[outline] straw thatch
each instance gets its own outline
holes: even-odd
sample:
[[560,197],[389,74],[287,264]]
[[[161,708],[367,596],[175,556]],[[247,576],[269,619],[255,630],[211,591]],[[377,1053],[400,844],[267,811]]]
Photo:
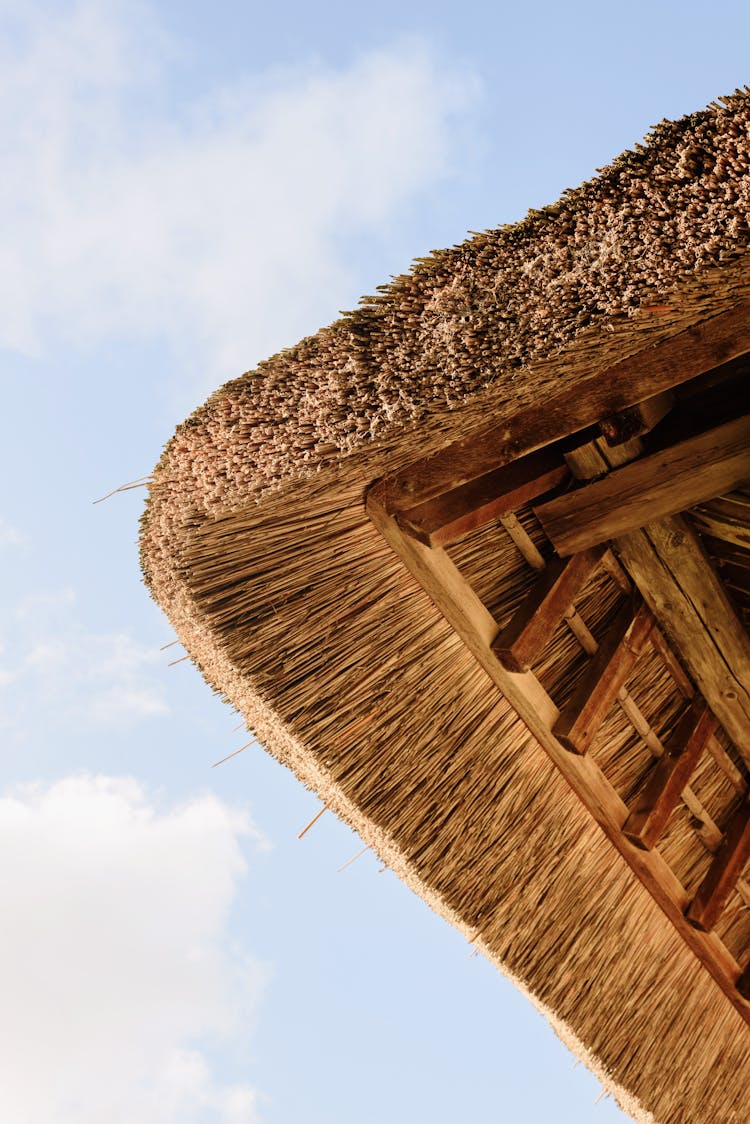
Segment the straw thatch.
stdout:
[[[264,745],[362,834],[401,877],[529,992],[563,1038],[592,1066],[634,1118],[667,1124],[744,1123],[750,1114],[750,1031],[565,785],[532,738],[367,519],[362,498],[372,481],[492,420],[502,420],[536,400],[750,296],[750,96],[744,91],[678,122],[660,124],[646,142],[551,207],[427,258],[342,320],[225,386],[177,430],[156,469],[141,533],[145,580],[208,682],[242,711]],[[509,613],[529,584],[531,570],[498,524],[466,540],[454,553],[499,616]],[[623,793],[631,786],[641,746],[615,715],[592,751],[607,761]],[[679,709],[655,667],[645,660],[638,678],[639,702],[653,725],[667,730]],[[553,640],[538,672],[550,691],[569,692],[579,670],[574,642],[564,630]],[[709,860],[685,842],[692,826],[686,813],[672,823],[664,846],[685,885],[695,885]],[[604,581],[591,589],[585,612],[593,632],[611,615],[611,595]],[[741,900],[727,913],[725,940],[738,950],[749,934]],[[697,779],[701,798],[721,816],[731,798],[709,777]],[[529,513],[522,517],[532,539],[538,532]]]

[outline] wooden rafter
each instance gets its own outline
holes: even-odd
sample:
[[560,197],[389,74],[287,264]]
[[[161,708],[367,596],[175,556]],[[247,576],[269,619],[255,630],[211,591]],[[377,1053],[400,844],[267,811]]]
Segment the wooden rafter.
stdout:
[[750,498],[735,494],[730,494],[712,500],[690,511],[690,518],[698,530],[707,535],[750,552]]
[[616,414],[611,415],[600,422],[600,428],[609,446],[618,446],[648,432],[662,420],[674,405],[675,397],[672,391],[666,392],[644,400]]

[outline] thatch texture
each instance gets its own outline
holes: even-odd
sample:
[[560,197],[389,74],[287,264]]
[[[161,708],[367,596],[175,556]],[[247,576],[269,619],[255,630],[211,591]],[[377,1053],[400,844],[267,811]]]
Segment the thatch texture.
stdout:
[[[141,534],[145,580],[210,684],[242,711],[262,742],[363,835],[403,878],[530,992],[563,1037],[594,1067],[634,1118],[670,1124],[745,1123],[750,1113],[750,1032],[565,785],[546,757],[367,519],[363,492],[378,477],[528,404],[750,296],[750,96],[742,92],[699,114],[657,127],[645,146],[624,155],[595,179],[517,225],[478,235],[457,248],[436,253],[343,319],[222,388],[176,431],[156,470]],[[516,602],[529,578],[511,541],[496,526],[492,566],[476,576],[502,612]],[[594,752],[610,756],[625,792],[634,748],[616,726]],[[675,711],[646,666],[640,681],[654,720],[669,725]],[[592,600],[591,620],[609,612],[605,591]],[[680,868],[679,821],[667,841]],[[457,550],[470,574],[473,539]],[[685,869],[679,873],[691,884],[702,872]]]

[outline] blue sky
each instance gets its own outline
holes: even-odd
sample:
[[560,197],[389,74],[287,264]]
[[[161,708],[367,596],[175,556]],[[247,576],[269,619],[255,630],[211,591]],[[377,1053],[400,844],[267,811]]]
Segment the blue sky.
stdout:
[[135,540],[144,491],[135,488],[96,506],[91,502],[117,485],[148,474],[178,421],[219,384],[328,321],[419,255],[551,201],[640,138],[659,118],[687,113],[746,81],[750,12],[745,3],[594,4],[352,3],[11,3],[0,0],[0,123],[2,130],[0,316],[4,413],[0,515],[0,732],[3,760],[0,818],[6,922],[0,935],[0,1118],[19,1124],[356,1124],[479,1121],[604,1123],[625,1118],[514,989],[366,852],[352,833],[327,814],[298,842],[319,802],[257,747],[212,770],[210,765],[245,741],[238,717],[210,693],[183,654],[140,583]]

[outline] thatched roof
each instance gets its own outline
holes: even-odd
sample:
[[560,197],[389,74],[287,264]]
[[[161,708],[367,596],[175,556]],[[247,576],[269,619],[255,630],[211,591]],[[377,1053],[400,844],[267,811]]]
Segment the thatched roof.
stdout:
[[[453,628],[403,562],[369,516],[364,499],[372,485],[480,430],[505,426],[580,387],[597,388],[622,361],[704,324],[750,300],[750,94],[741,92],[679,122],[667,122],[591,181],[514,226],[479,234],[457,247],[434,253],[341,320],[221,388],[175,432],[155,471],[142,530],[142,560],[147,583],[207,681],[243,713],[263,744],[358,832],[400,876],[530,994],[562,1037],[594,1069],[633,1118],[675,1124],[746,1121],[750,1112],[750,1028],[741,1007],[700,961],[679,923],[613,844],[542,746],[532,716],[495,689],[458,624]],[[446,553],[499,624],[513,618],[552,549],[529,503],[522,502],[511,520],[485,522]],[[691,782],[697,805],[678,805],[659,844],[659,854],[691,897],[705,875],[747,776],[746,757],[719,728],[712,753],[730,762],[716,776],[704,761]],[[640,790],[650,744],[674,728],[685,703],[654,646],[640,657],[629,697],[648,720],[637,738],[622,706],[608,715],[584,760],[593,758],[626,803]],[[533,664],[533,675],[552,699],[569,700],[586,660],[575,620],[562,623]],[[619,595],[610,570],[597,569],[575,606],[594,637],[613,627]],[[745,967],[750,927],[741,885],[715,934],[731,965]],[[713,365],[747,350],[722,342]],[[696,806],[712,810],[698,825],[705,847],[695,847]],[[665,630],[679,657],[679,638]]]

